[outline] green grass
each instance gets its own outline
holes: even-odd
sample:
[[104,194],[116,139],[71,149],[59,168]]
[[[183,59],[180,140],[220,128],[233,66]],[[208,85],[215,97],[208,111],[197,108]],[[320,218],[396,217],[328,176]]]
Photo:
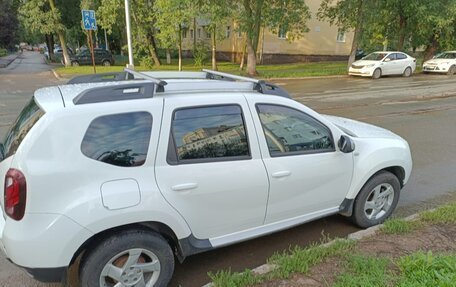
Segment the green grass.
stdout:
[[393,219],[388,219],[381,228],[381,231],[387,234],[403,234],[408,233],[418,228],[422,225],[421,222],[417,221],[406,221],[403,219],[395,218],[391,218]]
[[291,248],[288,252],[278,253],[272,256],[267,263],[274,264],[278,267],[266,275],[256,275],[249,270],[238,273],[229,271],[220,271],[216,273],[209,273],[208,275],[217,287],[237,287],[248,286],[269,280],[285,278],[289,277],[292,274],[298,272],[305,274],[309,271],[311,267],[321,262],[327,258],[335,256],[342,256],[347,254],[354,247],[355,243],[354,241],[342,239],[338,239],[328,246],[320,245],[314,245],[305,248],[299,247]]
[[297,272],[304,274],[308,273],[311,267],[321,262],[328,257],[343,255],[350,251],[355,244],[354,241],[339,239],[329,246],[319,245],[314,245],[304,248],[296,246],[288,251],[289,252],[278,253],[274,255],[269,259],[269,263],[277,265],[279,267],[273,271],[274,277],[279,278],[287,278],[292,274]]
[[435,224],[456,224],[456,203],[452,203],[440,207],[437,209],[433,211],[426,211],[420,214],[420,220],[426,223]]
[[230,269],[226,271],[220,271],[214,274],[210,272],[208,275],[211,279],[215,286],[220,287],[230,287],[249,286],[254,284],[261,283],[263,279],[261,276],[257,276],[249,270],[245,270],[244,272],[238,273],[236,272],[232,273]]
[[333,286],[336,287],[383,287],[388,286],[391,279],[391,275],[387,268],[390,260],[386,258],[368,257],[357,255],[347,256],[347,260],[344,272],[338,276]]
[[[346,75],[346,61],[343,62],[330,62],[308,63],[287,64],[273,65],[260,65],[256,67],[260,78],[276,78],[320,76],[339,75]],[[94,72],[92,66],[80,66],[78,67],[60,67],[55,70],[64,77],[69,77],[82,74],[89,74]],[[245,71],[240,72],[238,64],[227,62],[220,62],[218,66],[219,71],[242,75],[245,75]],[[134,67],[139,71],[149,70],[158,71],[178,71],[178,65],[174,60],[171,65],[164,64],[159,67],[155,67],[151,69],[140,66]],[[199,71],[203,68],[210,69],[211,67],[209,64],[202,67],[194,65],[192,59],[185,59],[183,65],[183,71]],[[100,66],[96,67],[98,73],[123,71],[124,65],[106,67]]]
[[401,271],[399,278],[396,285],[400,287],[430,286],[437,287],[452,287],[456,286],[456,255],[435,255],[431,252],[425,253],[421,252],[417,252],[408,256],[402,257],[398,260],[397,264]]

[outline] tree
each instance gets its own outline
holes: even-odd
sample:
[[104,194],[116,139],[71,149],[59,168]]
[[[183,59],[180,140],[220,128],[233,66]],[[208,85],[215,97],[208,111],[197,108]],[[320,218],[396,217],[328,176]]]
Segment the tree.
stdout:
[[16,40],[17,40],[17,33],[19,29],[19,23],[16,15],[17,11],[17,7],[14,4],[12,0],[4,0],[0,2],[0,48],[4,47],[5,48],[13,48]]
[[252,76],[257,75],[256,67],[257,61],[256,53],[257,53],[260,36],[260,31],[262,27],[271,29],[273,32],[278,30],[279,26],[287,31],[287,36],[290,41],[298,38],[308,31],[307,25],[307,20],[310,19],[310,12],[304,0],[236,0],[232,5],[238,9],[234,19],[239,25],[239,30],[245,33],[247,39],[246,43],[247,51],[247,73]]
[[[363,25],[366,21],[364,15],[367,10],[368,1],[362,0],[323,0],[317,14],[317,18],[320,20],[327,20],[331,25],[335,25],[343,31],[354,30],[354,37],[353,39],[347,70],[355,60],[356,52],[357,51],[362,34],[362,29]],[[368,2],[372,4],[372,1]]]
[[179,62],[178,61],[179,71],[182,71],[182,31],[191,24],[196,14],[195,9],[196,6],[194,2],[190,0],[156,0],[155,3],[156,19],[156,23],[160,33],[157,36],[162,44],[166,47],[169,47],[173,45],[177,45]]
[[21,20],[27,28],[33,31],[39,32],[44,35],[56,33],[58,36],[63,52],[64,62],[66,66],[71,65],[66,43],[64,32],[65,32],[65,27],[62,23],[61,18],[61,12],[55,4],[55,0],[29,0],[20,2],[19,14],[21,15]]
[[207,21],[205,28],[211,35],[212,65],[212,70],[217,70],[216,51],[217,53],[217,41],[224,39],[226,35],[220,27],[226,26],[226,23],[231,20],[233,9],[228,5],[224,2],[217,0],[200,0],[198,3],[198,7],[201,14],[199,15]]

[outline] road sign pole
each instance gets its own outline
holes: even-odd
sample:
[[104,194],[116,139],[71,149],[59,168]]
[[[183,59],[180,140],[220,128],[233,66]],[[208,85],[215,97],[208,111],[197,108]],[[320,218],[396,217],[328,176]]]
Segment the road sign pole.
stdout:
[[92,62],[93,66],[94,74],[96,74],[96,70],[94,54],[94,50],[92,36],[92,30],[89,30],[89,43],[91,51]]

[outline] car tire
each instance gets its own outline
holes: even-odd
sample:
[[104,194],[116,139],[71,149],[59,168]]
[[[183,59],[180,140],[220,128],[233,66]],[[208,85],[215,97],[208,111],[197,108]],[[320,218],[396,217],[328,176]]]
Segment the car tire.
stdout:
[[401,186],[397,177],[392,173],[385,171],[381,171],[370,178],[360,191],[355,200],[351,218],[352,222],[362,228],[370,227],[384,222],[392,213],[397,205],[399,199]]
[[79,62],[75,61],[73,61],[72,60],[71,65],[77,67],[75,66],[79,66]]
[[380,68],[376,68],[378,69],[375,69],[372,75],[373,80],[374,79],[378,79],[382,76],[382,72]]
[[450,67],[447,73],[447,75],[454,75],[456,71],[456,66],[454,65]]
[[174,269],[174,258],[173,253],[168,243],[161,235],[143,230],[130,230],[117,233],[100,242],[94,247],[87,250],[82,258],[79,270],[81,287],[109,286],[113,286],[120,282],[128,286],[137,286],[137,284],[144,286],[154,286],[163,287],[167,286],[172,276]]
[[102,62],[102,65],[105,66],[111,66],[111,62],[107,60],[106,60]]
[[411,67],[407,67],[404,71],[402,75],[404,77],[408,77],[412,76],[412,71]]

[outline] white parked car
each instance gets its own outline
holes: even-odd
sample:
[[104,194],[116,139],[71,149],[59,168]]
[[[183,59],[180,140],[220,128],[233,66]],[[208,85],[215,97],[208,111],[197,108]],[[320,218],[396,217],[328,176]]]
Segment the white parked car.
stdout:
[[381,223],[391,215],[397,204],[401,189],[408,181],[413,166],[409,146],[405,140],[388,130],[352,120],[331,116],[324,116],[289,98],[282,88],[261,81],[212,71],[175,73],[171,72],[129,72],[76,77],[71,84],[38,89],[12,126],[1,146],[0,183],[4,188],[4,195],[0,199],[0,248],[13,263],[23,268],[36,279],[49,282],[63,280],[69,266],[80,259],[80,282],[83,287],[114,286],[167,286],[174,269],[175,258],[181,261],[187,256],[271,233],[326,216],[339,213],[348,217],[358,226],[367,227]]
[[349,75],[355,76],[370,77],[377,79],[382,76],[391,75],[402,75],[405,77],[410,77],[416,69],[416,59],[402,52],[374,52],[355,62],[349,67]]
[[444,52],[435,56],[434,58],[423,63],[423,72],[426,73],[445,73],[449,75],[451,75],[455,74],[456,70],[456,51],[447,51],[449,52]]

